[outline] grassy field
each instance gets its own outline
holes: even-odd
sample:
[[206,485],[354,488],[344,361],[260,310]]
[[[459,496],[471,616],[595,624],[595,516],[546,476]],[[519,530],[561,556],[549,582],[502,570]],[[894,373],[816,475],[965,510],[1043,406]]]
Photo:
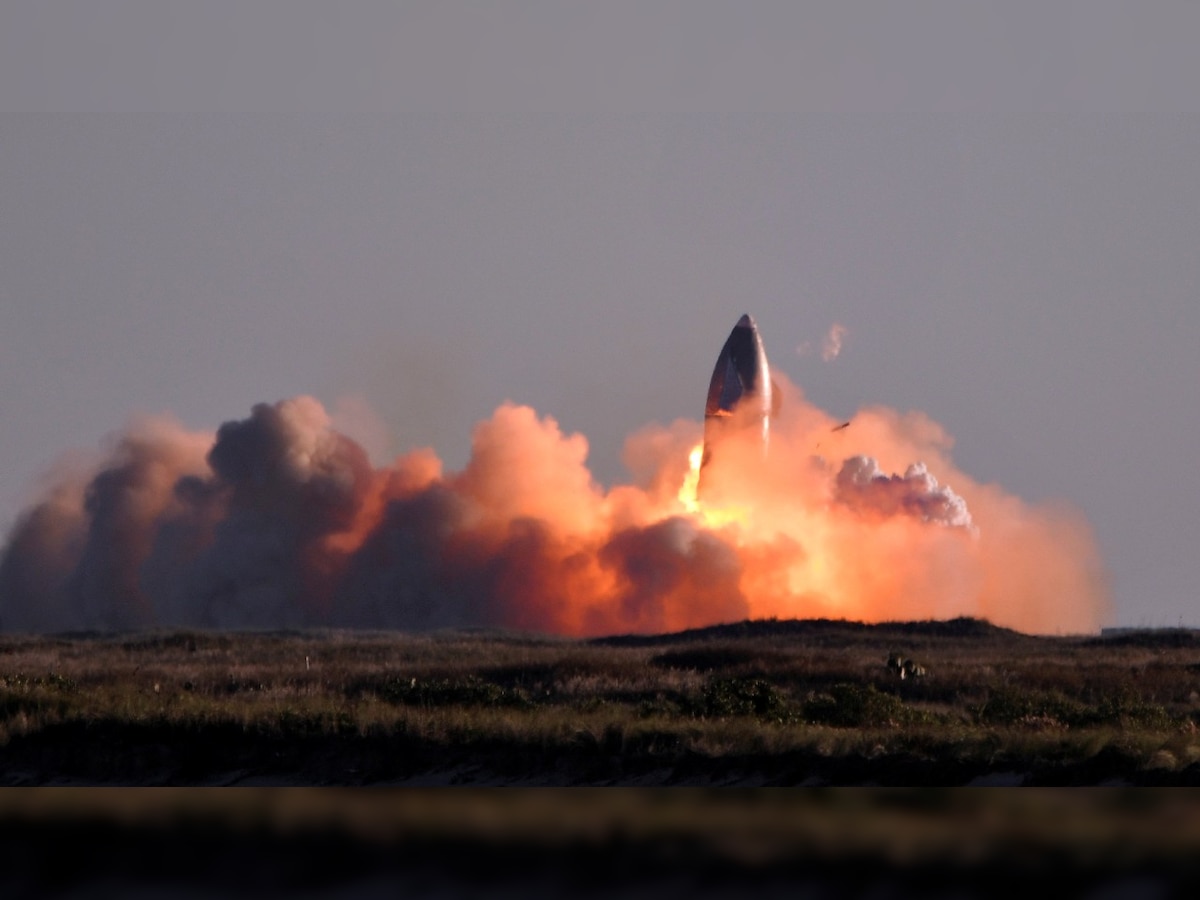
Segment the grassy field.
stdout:
[[338,632],[266,633],[171,632],[146,634],[0,637],[0,784],[580,785],[731,785],[1200,784],[1200,634],[1187,631],[1146,632],[1106,638],[1026,636],[975,620],[869,625],[824,621],[751,622],[674,635],[585,641],[487,633],[413,635]]

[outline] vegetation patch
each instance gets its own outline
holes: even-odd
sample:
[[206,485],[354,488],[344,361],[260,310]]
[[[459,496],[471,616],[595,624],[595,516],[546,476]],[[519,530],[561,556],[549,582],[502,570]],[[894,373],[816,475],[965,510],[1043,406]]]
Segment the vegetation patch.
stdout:
[[468,676],[463,678],[391,678],[379,684],[376,689],[380,698],[390,703],[423,708],[438,708],[455,706],[526,707],[530,705],[528,697],[518,689],[507,688],[474,676]]
[[1200,664],[1190,641],[1173,637],[1156,644],[1021,635],[974,620],[877,625],[820,620],[811,622],[752,622],[673,635],[578,641],[492,633],[405,634],[340,632],[103,634],[0,638],[0,782],[222,783],[261,778],[287,783],[359,784],[445,778],[473,783],[594,784],[625,783],[700,784],[961,784],[1007,772],[1040,784],[1200,784]]
[[992,690],[986,701],[976,709],[978,721],[989,724],[1021,725],[1044,728],[1048,727],[1081,728],[1104,726],[1164,731],[1177,727],[1182,723],[1171,716],[1161,704],[1149,702],[1128,690],[1122,690],[1110,696],[1101,696],[1096,703],[1089,703],[1067,696],[1060,692],[1003,687]]
[[806,720],[814,723],[844,728],[871,728],[883,726],[895,727],[916,721],[919,717],[897,696],[879,690],[872,684],[839,683],[831,686],[828,690],[813,694],[805,701],[803,713]]
[[691,707],[693,715],[710,718],[737,716],[753,717],[760,720],[781,723],[796,721],[798,717],[796,707],[781,690],[763,678],[713,678],[706,683],[701,694]]

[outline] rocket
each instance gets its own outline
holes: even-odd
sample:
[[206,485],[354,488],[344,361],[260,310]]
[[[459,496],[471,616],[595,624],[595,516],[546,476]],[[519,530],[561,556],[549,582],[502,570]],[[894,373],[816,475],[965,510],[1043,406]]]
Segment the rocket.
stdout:
[[770,419],[778,410],[778,397],[771,380],[766,353],[755,321],[748,313],[740,318],[722,347],[717,359],[709,385],[705,410],[704,445],[702,468],[709,461],[719,439],[731,430],[755,430],[765,456],[769,443]]

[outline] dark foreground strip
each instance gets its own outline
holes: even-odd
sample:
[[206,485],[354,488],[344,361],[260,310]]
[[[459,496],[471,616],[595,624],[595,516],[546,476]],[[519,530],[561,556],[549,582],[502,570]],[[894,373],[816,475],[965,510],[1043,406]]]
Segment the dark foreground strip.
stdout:
[[0,792],[0,891],[5,896],[157,896],[187,887],[186,896],[267,896],[303,890],[306,896],[485,896],[500,890],[513,896],[600,896],[636,888],[656,897],[743,897],[747,889],[780,891],[780,896],[1005,897],[1036,886],[1066,896],[1195,897],[1200,889],[1197,802],[1176,792],[1092,791],[515,791],[189,790],[137,791],[42,789]]

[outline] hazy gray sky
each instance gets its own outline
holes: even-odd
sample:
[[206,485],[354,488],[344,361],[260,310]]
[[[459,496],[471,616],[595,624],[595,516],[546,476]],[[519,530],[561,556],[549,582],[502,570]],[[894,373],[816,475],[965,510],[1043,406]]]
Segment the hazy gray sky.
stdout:
[[[1112,577],[1117,623],[1200,626],[1199,481],[1193,472],[1200,333],[1200,60],[1197,4],[538,4],[398,4],[6,3],[0,19],[0,521],[7,526],[60,453],[95,446],[134,414],[169,412],[197,429],[247,415],[252,404],[310,392],[341,413],[381,456],[429,443],[454,467],[465,460],[471,426],[505,398],[529,404],[589,437],[593,470],[608,484],[622,478],[622,439],[646,422],[698,417],[715,355],[739,314],[755,314],[773,364],[839,418],[871,403],[925,411],[953,434],[959,467],[1034,502],[1057,498],[1082,509],[1094,527]],[[838,322],[849,332],[835,362],[796,352]],[[356,412],[362,397],[379,419]]]

